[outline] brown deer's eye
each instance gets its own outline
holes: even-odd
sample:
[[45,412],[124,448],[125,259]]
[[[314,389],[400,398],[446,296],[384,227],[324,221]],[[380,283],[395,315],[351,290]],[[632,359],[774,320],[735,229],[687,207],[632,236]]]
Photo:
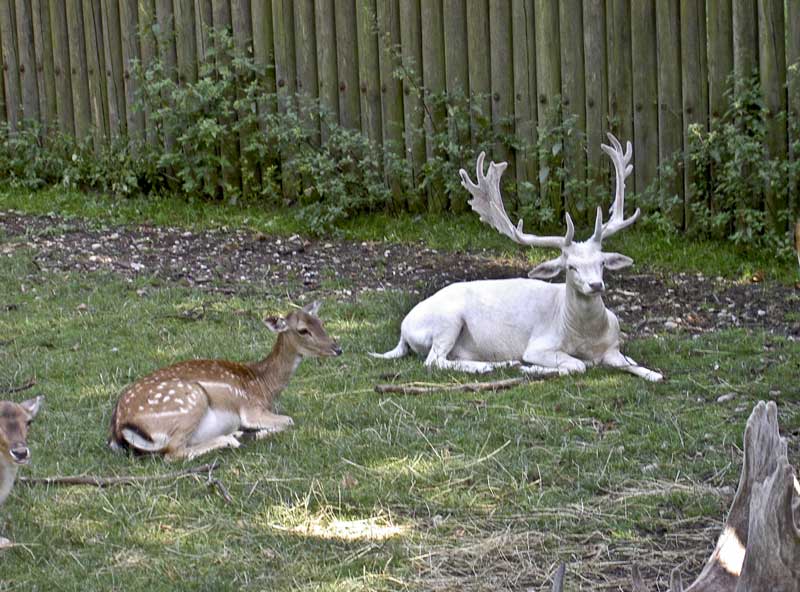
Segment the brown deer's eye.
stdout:
[[298,333],[302,335],[309,335],[310,333],[310,331],[308,329],[304,328],[298,330]]

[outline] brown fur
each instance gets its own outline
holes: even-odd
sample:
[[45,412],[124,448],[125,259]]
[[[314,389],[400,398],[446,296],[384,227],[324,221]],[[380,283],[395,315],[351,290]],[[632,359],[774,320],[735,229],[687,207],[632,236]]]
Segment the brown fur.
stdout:
[[288,428],[293,423],[290,417],[275,414],[275,403],[294,373],[301,358],[339,355],[341,351],[335,341],[328,336],[315,314],[318,304],[293,312],[284,319],[268,319],[264,322],[279,334],[271,353],[262,361],[248,364],[222,360],[194,360],[181,362],[158,370],[132,384],[122,392],[112,415],[110,446],[132,448],[141,452],[162,453],[169,458],[191,458],[217,448],[239,445],[237,437],[243,431],[252,431],[258,437]]
[[[27,446],[27,438],[29,426],[38,411],[43,400],[42,395],[19,404],[8,401],[0,401],[0,505],[4,502],[13,487],[19,466],[24,464],[28,464],[30,460],[30,452]],[[7,546],[11,542],[0,536],[0,547]]]

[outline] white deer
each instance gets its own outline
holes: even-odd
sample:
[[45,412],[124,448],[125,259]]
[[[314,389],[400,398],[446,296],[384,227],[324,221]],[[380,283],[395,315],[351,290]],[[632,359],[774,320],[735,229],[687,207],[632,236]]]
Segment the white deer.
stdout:
[[594,364],[621,369],[651,381],[661,381],[662,375],[641,366],[620,352],[620,333],[618,319],[603,303],[603,271],[622,269],[632,264],[632,259],[620,254],[602,252],[602,241],[635,222],[640,213],[639,208],[628,219],[623,215],[625,180],[632,171],[630,141],[624,152],[617,138],[608,133],[612,146],[602,145],[602,149],[612,158],[616,171],[616,192],[609,221],[603,225],[602,209],[598,207],[594,233],[586,242],[573,242],[574,227],[570,215],[566,214],[567,231],[565,237],[544,237],[523,233],[521,219],[515,227],[504,211],[499,181],[508,163],[490,163],[487,175],[483,173],[484,152],[477,157],[477,184],[473,183],[465,170],[461,169],[462,185],[473,195],[469,203],[482,220],[517,243],[528,246],[560,248],[560,256],[537,266],[529,274],[530,278],[550,279],[566,269],[566,284],[553,284],[533,279],[513,279],[465,282],[450,285],[415,306],[402,321],[400,341],[393,350],[372,356],[388,359],[399,358],[413,351],[426,357],[425,366],[477,373],[483,373],[499,367],[520,365],[522,372],[538,375],[581,373]]

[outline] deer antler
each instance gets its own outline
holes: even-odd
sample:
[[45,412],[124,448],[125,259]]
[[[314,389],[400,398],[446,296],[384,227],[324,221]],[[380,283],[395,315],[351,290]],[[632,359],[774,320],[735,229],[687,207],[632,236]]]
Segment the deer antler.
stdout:
[[505,211],[500,190],[500,179],[507,166],[506,162],[498,163],[490,162],[487,175],[483,173],[483,165],[485,153],[481,152],[477,158],[476,171],[477,184],[472,182],[467,172],[463,168],[459,171],[462,181],[462,186],[469,191],[473,198],[468,202],[474,211],[479,214],[480,220],[490,225],[501,233],[519,244],[530,246],[560,248],[571,244],[574,233],[574,227],[569,214],[566,215],[567,231],[565,237],[550,236],[544,237],[523,233],[523,222],[520,218],[517,227],[513,225]]
[[602,230],[598,238],[597,229],[592,239],[601,241],[634,223],[640,215],[639,207],[630,218],[624,218],[624,205],[625,179],[631,174],[633,167],[630,163],[632,156],[632,146],[629,140],[626,144],[626,148],[624,152],[620,143],[614,135],[608,133],[607,135],[612,145],[601,144],[601,148],[611,159],[614,165],[616,173],[616,187],[615,198],[610,210],[611,216],[607,223],[602,225]]

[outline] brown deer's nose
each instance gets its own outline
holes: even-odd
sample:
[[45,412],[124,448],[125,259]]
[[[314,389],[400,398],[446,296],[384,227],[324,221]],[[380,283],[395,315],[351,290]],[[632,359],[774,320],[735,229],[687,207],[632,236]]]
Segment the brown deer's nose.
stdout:
[[338,344],[334,344],[333,349],[333,350],[335,356],[339,356],[342,354],[342,350],[340,346]]
[[10,450],[10,454],[16,463],[23,463],[29,460],[30,456],[30,450],[25,446],[16,446]]

